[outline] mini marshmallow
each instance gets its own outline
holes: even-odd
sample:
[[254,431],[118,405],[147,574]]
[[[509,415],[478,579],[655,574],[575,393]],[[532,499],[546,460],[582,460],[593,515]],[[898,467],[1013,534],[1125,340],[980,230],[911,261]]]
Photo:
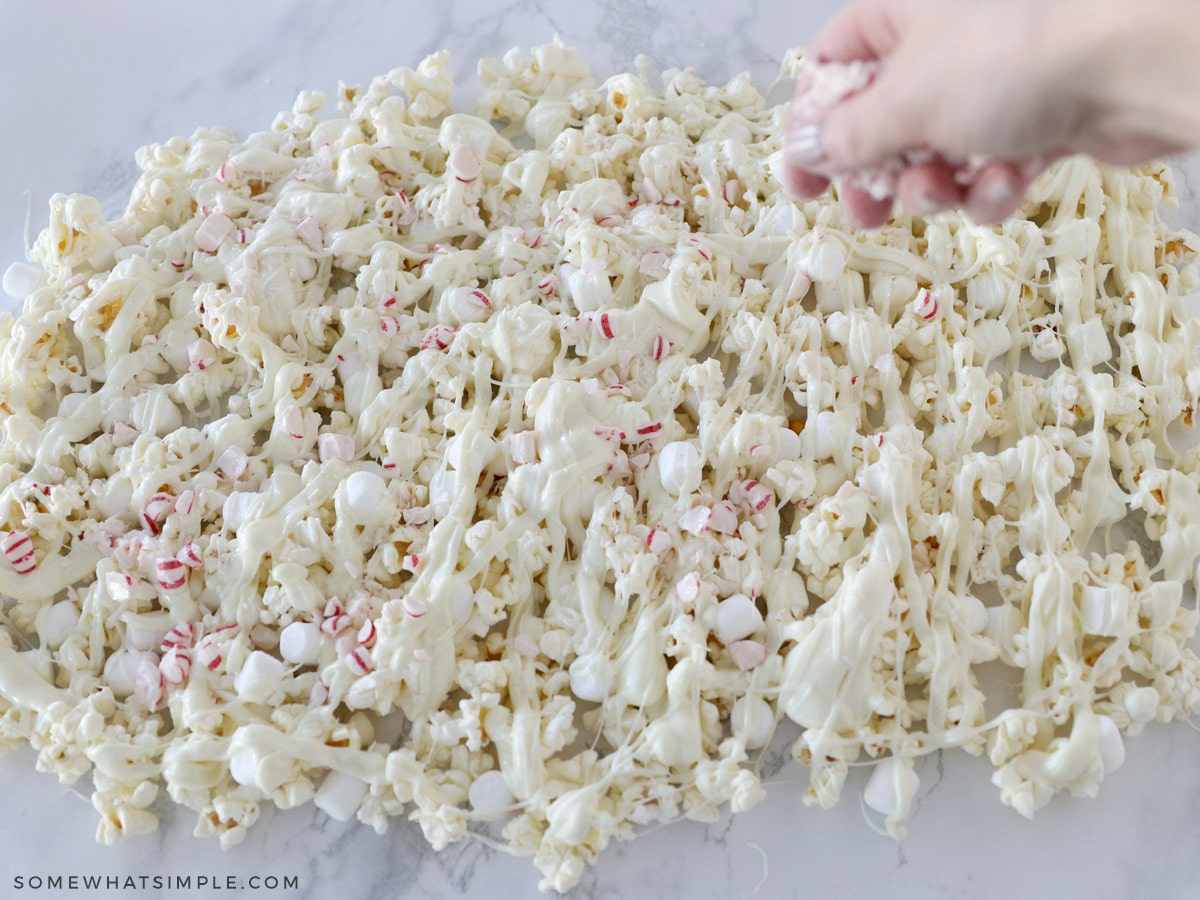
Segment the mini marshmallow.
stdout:
[[1126,710],[1134,722],[1145,723],[1152,721],[1156,717],[1160,701],[1158,691],[1151,686],[1135,687],[1126,694],[1124,702]]
[[320,628],[316,623],[297,621],[286,626],[279,635],[279,651],[285,660],[296,665],[310,665],[316,663],[319,657],[321,645]]
[[731,725],[734,735],[742,739],[747,750],[757,749],[767,745],[775,725],[775,714],[768,702],[760,697],[751,695],[743,695],[734,702],[731,713]]
[[1081,588],[1080,601],[1080,614],[1082,622],[1082,628],[1085,633],[1101,636],[1116,636],[1123,633],[1131,611],[1131,596],[1129,590],[1122,585],[1085,585]]
[[1099,731],[1099,751],[1106,775],[1116,771],[1122,766],[1125,760],[1125,750],[1123,740],[1117,725],[1113,719],[1108,716],[1102,715],[1096,717]]
[[62,600],[49,607],[41,621],[39,631],[43,644],[52,649],[57,649],[72,633],[75,629],[79,619],[79,608],[69,600]]
[[812,437],[813,456],[818,460],[828,459],[833,456],[834,448],[834,434],[835,414],[829,410],[820,410],[810,422]]
[[502,815],[516,801],[500,771],[489,770],[476,777],[468,790],[468,801],[479,819],[491,819]]
[[107,660],[104,667],[104,679],[116,697],[126,697],[134,692],[138,672],[143,662],[149,661],[156,666],[157,662],[149,652],[128,648],[122,648],[114,652]]
[[369,789],[369,785],[358,778],[336,771],[330,771],[316,792],[313,803],[334,820],[344,822],[350,820],[357,811]]
[[43,270],[38,267],[18,261],[12,263],[4,273],[2,284],[4,292],[14,299],[23,302],[27,296],[34,291],[41,282],[44,276]]
[[658,453],[656,463],[661,484],[667,492],[678,498],[696,491],[702,480],[701,456],[698,448],[689,441],[677,441],[666,444]]
[[882,760],[875,765],[864,790],[863,799],[867,806],[891,819],[902,819],[909,809],[919,787],[920,780],[910,765],[890,757]]
[[569,667],[570,688],[573,694],[581,700],[592,702],[602,702],[609,694],[613,677],[611,660],[594,653],[579,656]]
[[386,494],[386,485],[382,478],[372,472],[359,470],[349,474],[343,483],[344,494],[348,511],[360,522],[367,521],[377,510]]
[[721,642],[728,645],[748,637],[763,625],[763,618],[754,601],[744,594],[738,593],[720,601],[717,606],[714,633]]
[[234,687],[241,699],[251,702],[261,702],[277,690],[286,673],[286,668],[283,662],[262,651],[256,650],[250,653],[235,678]]
[[778,455],[780,459],[793,460],[800,458],[802,451],[802,446],[799,434],[787,427],[777,429],[778,445]]

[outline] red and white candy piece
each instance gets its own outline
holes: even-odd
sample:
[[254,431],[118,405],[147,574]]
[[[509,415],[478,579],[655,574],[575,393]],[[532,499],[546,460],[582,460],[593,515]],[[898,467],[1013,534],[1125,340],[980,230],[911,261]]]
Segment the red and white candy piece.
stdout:
[[747,501],[752,508],[756,511],[762,511],[769,505],[772,499],[772,492],[759,482],[751,480],[743,483],[742,490]]
[[180,685],[185,684],[189,676],[192,662],[190,651],[179,647],[171,647],[166,649],[159,663],[159,669],[164,683],[172,685]]
[[37,568],[36,552],[31,538],[24,531],[14,530],[8,532],[0,541],[0,547],[9,563],[18,574],[28,574]]
[[471,183],[477,179],[481,171],[481,165],[478,155],[470,145],[464,144],[459,144],[450,151],[447,164],[447,169],[458,182],[465,183]]
[[122,422],[116,422],[113,427],[112,437],[113,447],[124,447],[131,446],[136,440],[139,434],[138,430],[129,424]]
[[737,514],[733,506],[726,501],[722,501],[712,506],[708,526],[712,531],[722,534],[733,534],[737,529]]
[[202,251],[210,253],[215,252],[225,240],[235,229],[235,222],[227,215],[219,212],[208,215],[197,229],[194,238],[197,248]]
[[422,350],[431,349],[443,350],[449,347],[456,330],[449,326],[438,324],[429,329],[423,337],[418,348]]
[[196,372],[205,370],[215,362],[217,355],[215,346],[206,339],[200,338],[189,344],[187,351],[190,371]]
[[155,571],[156,580],[160,588],[165,591],[174,591],[182,589],[186,585],[189,568],[181,561],[173,556],[156,560]]
[[156,493],[147,500],[143,508],[141,516],[143,522],[152,534],[159,534],[162,524],[175,506],[175,499],[172,495],[165,493]]
[[203,557],[198,544],[194,541],[190,541],[180,548],[175,558],[189,568],[200,568],[203,564]]
[[344,659],[347,667],[352,671],[361,675],[365,675],[371,672],[374,666],[371,652],[368,648],[360,646],[351,651]]
[[283,409],[277,418],[276,423],[282,433],[294,439],[299,440],[303,439],[305,435],[304,428],[303,414],[299,407],[293,404]]
[[708,527],[713,513],[708,506],[699,505],[691,508],[681,515],[678,521],[680,529],[694,535],[701,535]]
[[921,289],[917,294],[913,302],[913,310],[916,315],[926,320],[932,320],[937,314],[939,309],[937,300],[928,289]]
[[249,466],[249,458],[243,449],[236,446],[228,446],[217,458],[217,467],[229,478],[236,481],[246,472]]
[[318,456],[321,462],[335,461],[333,460],[348,462],[354,459],[355,447],[353,438],[348,435],[332,432],[326,432],[319,435],[317,441]]
[[324,239],[319,222],[312,216],[308,216],[296,226],[297,237],[312,251],[320,251],[324,249]]
[[175,624],[162,640],[161,647],[164,652],[172,648],[181,650],[190,648],[195,635],[195,624],[188,622]]
[[764,662],[767,656],[766,648],[761,642],[754,640],[741,640],[729,644],[727,648],[737,667],[742,671],[747,671],[755,668]]
[[154,654],[148,653],[140,658],[134,678],[133,698],[151,710],[157,709],[163,700],[164,692],[164,677],[159,668],[160,662]]

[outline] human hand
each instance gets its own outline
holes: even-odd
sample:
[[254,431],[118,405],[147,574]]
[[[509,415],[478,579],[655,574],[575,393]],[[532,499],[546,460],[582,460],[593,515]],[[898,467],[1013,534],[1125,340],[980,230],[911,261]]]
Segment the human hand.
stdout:
[[[1183,0],[1155,0],[1137,5],[1115,0],[1060,0],[1050,5],[1031,0],[858,0],[832,19],[810,48],[809,58],[821,63],[860,60],[878,64],[870,85],[811,121],[804,95],[809,86],[803,74],[798,81],[785,155],[785,187],[802,198],[821,193],[831,178],[889,165],[900,170],[895,192],[906,207],[920,216],[962,205],[975,221],[998,222],[1017,209],[1028,184],[1053,158],[1082,151],[1108,163],[1129,164],[1180,151],[1200,139],[1200,117],[1191,98],[1200,83],[1200,61],[1187,20],[1200,17],[1196,4]],[[892,196],[874,196],[844,177],[838,193],[850,220],[859,227],[878,227],[891,216]],[[985,158],[981,165],[967,166],[967,160]],[[1178,27],[1161,28],[1172,19]]]

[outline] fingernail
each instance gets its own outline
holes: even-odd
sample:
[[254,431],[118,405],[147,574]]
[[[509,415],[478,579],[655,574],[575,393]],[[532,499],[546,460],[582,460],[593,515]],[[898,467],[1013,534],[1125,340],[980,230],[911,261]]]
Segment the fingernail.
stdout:
[[791,129],[787,134],[785,146],[785,158],[789,164],[801,168],[805,168],[820,162],[824,156],[821,123],[810,122]]

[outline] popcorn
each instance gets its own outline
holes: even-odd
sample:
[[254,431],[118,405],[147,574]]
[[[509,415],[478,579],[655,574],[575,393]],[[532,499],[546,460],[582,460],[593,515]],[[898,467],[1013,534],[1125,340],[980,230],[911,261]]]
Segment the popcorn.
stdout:
[[[435,847],[464,837],[472,820],[512,814],[500,841],[535,860],[551,888],[570,888],[596,850],[639,823],[749,809],[763,794],[746,754],[767,746],[781,715],[805,728],[794,752],[811,770],[808,800],[833,805],[861,753],[878,760],[863,799],[899,837],[919,783],[911,760],[937,748],[989,753],[1001,799],[1028,815],[1061,790],[1090,794],[1124,756],[1120,733],[1200,711],[1200,663],[1188,645],[1198,617],[1184,604],[1200,551],[1196,453],[1163,453],[1166,425],[1194,416],[1198,329],[1182,313],[1195,241],[1158,221],[1162,173],[1063,160],[1032,187],[1029,218],[982,229],[953,214],[857,234],[828,200],[793,203],[773,179],[781,119],[742,77],[715,87],[680,69],[659,89],[630,74],[596,87],[575,52],[555,44],[482,64],[483,108],[529,134],[537,150],[514,145],[486,120],[444,110],[452,91],[443,54],[344,92],[336,113],[308,93],[269,131],[243,139],[214,130],[142,151],[143,176],[124,215],[110,224],[88,198],[56,197],[30,266],[5,281],[27,304],[0,350],[0,510],[3,702],[43,747],[39,764],[74,778],[92,769],[105,840],[152,824],[130,797],[162,786],[226,844],[242,839],[265,797],[382,827],[388,814],[414,817]],[[1022,690],[1006,709],[987,709],[975,666],[993,659]],[[1121,521],[1137,541],[1110,545]]]

